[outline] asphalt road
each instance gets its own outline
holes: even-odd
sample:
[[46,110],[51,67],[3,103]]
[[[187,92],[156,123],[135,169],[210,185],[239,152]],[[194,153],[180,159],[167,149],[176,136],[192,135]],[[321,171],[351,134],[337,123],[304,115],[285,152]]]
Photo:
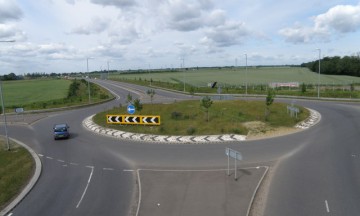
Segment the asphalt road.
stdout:
[[[225,147],[229,147],[242,153],[244,157],[241,167],[251,167],[261,165],[269,165],[272,173],[266,176],[268,184],[261,190],[267,192],[259,194],[264,203],[263,209],[264,215],[358,215],[360,196],[360,175],[358,171],[360,167],[360,105],[355,103],[306,101],[299,100],[295,103],[320,111],[322,117],[321,122],[310,129],[294,134],[269,139],[239,142],[198,145],[163,144],[126,141],[109,138],[92,134],[81,126],[82,120],[91,115],[120,104],[124,105],[128,92],[144,101],[151,101],[145,92],[150,88],[112,82],[97,81],[116,94],[118,99],[109,103],[92,107],[55,113],[34,122],[29,126],[13,125],[9,127],[9,135],[29,145],[41,156],[43,171],[38,183],[25,199],[11,212],[13,216],[24,215],[134,215],[136,210],[137,191],[135,171],[139,169],[217,169],[226,167],[227,161],[224,152]],[[71,126],[72,139],[54,141],[51,132],[53,123],[66,122]],[[192,99],[196,98],[172,92],[157,90],[153,101],[162,102],[171,102],[175,100]]]

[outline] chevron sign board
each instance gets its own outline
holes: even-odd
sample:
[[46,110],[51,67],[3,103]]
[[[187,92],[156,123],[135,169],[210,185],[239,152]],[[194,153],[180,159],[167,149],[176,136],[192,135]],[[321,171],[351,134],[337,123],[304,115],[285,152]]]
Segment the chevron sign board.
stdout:
[[107,123],[110,124],[121,124],[122,120],[123,119],[121,115],[107,115]]
[[153,116],[135,115],[107,115],[107,123],[110,124],[125,124],[144,125],[160,125],[160,116]]

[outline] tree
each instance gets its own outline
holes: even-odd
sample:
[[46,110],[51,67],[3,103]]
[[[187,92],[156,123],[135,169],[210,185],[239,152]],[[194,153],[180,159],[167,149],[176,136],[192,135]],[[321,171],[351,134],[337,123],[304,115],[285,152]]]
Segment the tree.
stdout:
[[136,110],[140,112],[142,110],[143,106],[140,101],[141,100],[137,98],[137,100],[136,98],[133,102],[133,104]]
[[204,108],[205,108],[206,115],[207,117],[207,121],[209,121],[209,109],[213,103],[213,102],[209,96],[206,96],[201,99],[201,103],[200,106]]
[[131,94],[129,93],[128,93],[126,101],[126,103],[131,104],[133,103],[133,98]]
[[151,105],[153,102],[153,98],[155,94],[155,90],[153,89],[149,89],[148,88],[147,93],[150,97],[151,101]]
[[301,92],[304,93],[305,93],[307,89],[306,88],[306,84],[304,83],[302,83],[301,88]]
[[266,101],[265,119],[266,120],[267,120],[269,115],[270,115],[270,107],[273,103],[274,102],[275,94],[274,90],[270,89],[269,89],[267,94]]

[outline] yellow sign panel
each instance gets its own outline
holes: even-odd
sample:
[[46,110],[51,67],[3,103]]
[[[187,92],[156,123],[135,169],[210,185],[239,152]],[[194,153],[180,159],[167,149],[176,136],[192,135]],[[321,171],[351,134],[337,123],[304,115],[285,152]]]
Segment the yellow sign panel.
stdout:
[[160,125],[160,116],[154,116],[136,115],[107,115],[107,123],[110,124],[124,124],[143,125]]

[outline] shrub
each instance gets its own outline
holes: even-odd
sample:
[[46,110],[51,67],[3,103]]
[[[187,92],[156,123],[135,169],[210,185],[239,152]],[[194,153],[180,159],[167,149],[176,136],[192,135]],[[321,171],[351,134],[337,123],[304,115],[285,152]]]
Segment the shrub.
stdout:
[[193,135],[196,131],[197,130],[193,127],[189,127],[187,130],[187,134],[189,135]]
[[171,118],[177,120],[181,118],[182,118],[182,113],[180,112],[175,111],[171,113]]

